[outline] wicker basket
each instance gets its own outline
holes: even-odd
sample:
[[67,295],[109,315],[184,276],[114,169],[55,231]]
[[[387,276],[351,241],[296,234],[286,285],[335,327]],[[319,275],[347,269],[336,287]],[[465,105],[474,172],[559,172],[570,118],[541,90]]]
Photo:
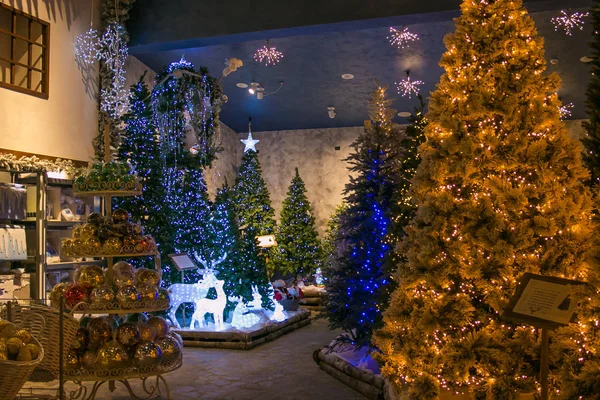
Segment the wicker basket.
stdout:
[[17,395],[21,388],[28,379],[36,367],[40,364],[44,357],[44,351],[43,347],[35,337],[36,331],[39,326],[43,327],[43,318],[38,315],[41,319],[41,323],[36,323],[33,318],[27,318],[21,326],[26,327],[35,336],[31,339],[39,347],[40,351],[36,360],[28,361],[9,361],[0,360],[0,400],[13,400]]
[[[17,304],[12,305],[12,321],[18,324],[31,314],[41,315],[45,321],[45,328],[40,341],[45,350],[45,357],[37,367],[31,378],[34,381],[50,381],[58,378],[60,362],[59,344],[60,334],[60,313],[58,309],[44,305],[38,304],[29,304],[25,305]],[[67,354],[75,338],[79,325],[78,321],[66,312],[63,316],[63,355]]]

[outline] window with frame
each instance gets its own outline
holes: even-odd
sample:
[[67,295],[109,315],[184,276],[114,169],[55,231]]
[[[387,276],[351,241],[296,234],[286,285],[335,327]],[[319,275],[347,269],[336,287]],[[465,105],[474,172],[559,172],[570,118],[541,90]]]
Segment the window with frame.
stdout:
[[0,87],[9,89],[47,99],[48,93],[49,43],[50,24],[44,21],[4,4],[0,4]]

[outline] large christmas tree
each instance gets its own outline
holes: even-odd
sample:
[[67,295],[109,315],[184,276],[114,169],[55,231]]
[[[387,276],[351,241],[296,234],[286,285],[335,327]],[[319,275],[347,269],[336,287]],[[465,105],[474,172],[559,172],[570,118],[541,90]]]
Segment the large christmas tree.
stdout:
[[592,49],[591,74],[588,85],[586,96],[586,110],[589,116],[589,120],[585,121],[583,125],[586,130],[586,135],[581,141],[584,146],[583,161],[585,165],[590,171],[591,175],[588,183],[591,185],[596,185],[600,183],[600,2],[595,0],[590,11],[593,27],[593,39],[590,45]]
[[294,278],[298,275],[306,276],[311,274],[320,266],[322,258],[321,245],[315,227],[315,219],[312,214],[311,205],[306,195],[306,187],[296,168],[296,173],[290,184],[286,198],[283,202],[276,238],[277,243],[276,256],[276,271],[284,276],[292,274]]
[[[446,70],[430,101],[425,132],[426,141],[418,150],[422,159],[413,182],[412,196],[419,207],[401,247],[408,261],[398,267],[398,287],[385,314],[384,327],[374,335],[374,342],[382,352],[383,373],[398,385],[409,383],[411,399],[436,399],[442,387],[474,393],[477,399],[515,400],[518,390],[534,391],[539,365],[539,330],[502,321],[499,317],[515,289],[518,278],[525,272],[566,277],[598,283],[597,262],[592,269],[586,256],[591,245],[592,215],[590,192],[581,181],[589,176],[581,164],[580,145],[569,138],[559,117],[557,91],[560,79],[554,74],[545,75],[544,45],[520,0],[465,0],[461,6],[462,14],[456,21],[456,31],[445,38],[446,49],[440,64]],[[552,375],[563,380],[553,382],[569,398],[597,398],[597,391],[590,397],[576,397],[586,392],[572,384],[573,378],[592,384],[600,369],[593,355],[592,338],[597,337],[598,319],[586,303],[599,295],[594,287],[590,296],[580,299],[582,306],[579,323],[551,332]]]
[[330,262],[323,270],[328,294],[325,308],[330,327],[334,329],[342,328],[356,346],[370,345],[371,332],[381,324],[382,315],[394,286],[386,259],[394,245],[388,236],[393,230],[392,216],[395,212],[392,197],[399,188],[401,159],[400,144],[403,134],[391,126],[395,111],[389,107],[391,100],[385,98],[386,88],[378,87],[374,93],[370,106],[371,127],[353,143],[354,151],[347,160],[352,165],[348,168],[352,175],[345,189],[346,208],[340,217],[334,252]]

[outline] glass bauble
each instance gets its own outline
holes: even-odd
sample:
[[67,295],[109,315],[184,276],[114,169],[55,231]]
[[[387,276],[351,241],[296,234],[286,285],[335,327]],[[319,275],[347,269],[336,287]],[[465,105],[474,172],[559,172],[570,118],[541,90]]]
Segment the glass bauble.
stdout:
[[95,365],[97,369],[105,370],[106,369],[118,369],[127,367],[130,363],[130,359],[124,347],[114,340],[102,345],[97,354]]
[[140,296],[138,291],[136,287],[131,285],[129,285],[120,287],[117,291],[116,297],[117,301],[121,307],[126,308],[134,308],[134,303],[140,301]]
[[81,238],[81,233],[82,225],[78,225],[74,227],[72,233],[72,237],[73,239],[77,238]]
[[105,317],[100,317],[98,318],[93,318],[88,324],[88,332],[89,336],[88,343],[88,347],[92,349],[96,349],[111,339],[112,330]]
[[75,254],[75,252],[73,244],[73,240],[67,238],[62,240],[61,245],[61,250],[64,256],[70,256],[74,254]]
[[80,352],[84,351],[87,347],[89,342],[89,337],[88,330],[85,328],[80,327],[76,333],[74,342],[73,343],[72,348]]
[[99,225],[103,223],[104,223],[105,218],[100,214],[95,212],[91,213],[90,213],[87,219],[87,222],[90,224]]
[[120,164],[120,172],[122,176],[123,174],[122,178],[126,177],[124,176],[129,176],[133,177],[132,175],[128,175],[132,170],[132,166],[130,163],[126,162]]
[[159,273],[155,270],[148,269],[144,268],[139,268],[136,272],[136,281],[138,285],[148,285],[158,287],[160,281],[160,277]]
[[76,284],[69,287],[65,292],[65,303],[69,308],[73,308],[76,305],[81,302],[89,302],[89,289],[82,285]]
[[94,288],[90,294],[90,298],[91,304],[98,306],[103,306],[107,304],[112,304],[115,300],[115,293],[112,287],[104,285],[105,286],[99,286]]
[[135,247],[138,242],[138,236],[131,234],[127,234],[129,235],[124,236],[123,241],[124,246],[129,246],[127,247],[135,248]]
[[113,265],[113,271],[115,275],[124,275],[134,277],[135,275],[135,268],[129,263],[125,261],[119,261]]
[[95,162],[91,167],[90,171],[94,171],[100,173],[102,172],[103,167],[103,163],[99,162]]
[[117,209],[113,211],[112,216],[113,223],[118,224],[122,224],[128,222],[130,218],[131,217],[129,212],[123,209]]
[[161,301],[165,301],[170,303],[170,298],[168,290],[163,288],[160,288],[159,291],[158,300]]
[[112,162],[108,162],[104,163],[102,170],[102,174],[106,177],[115,177],[119,175],[121,167],[118,163],[111,161]]
[[101,267],[96,265],[90,265],[81,267],[76,271],[77,273],[75,280],[78,284],[93,288],[100,286],[104,284],[104,273]]
[[[56,308],[60,308],[60,301],[61,297],[63,297],[68,288],[72,286],[73,284],[69,282],[65,282],[63,283],[59,283],[53,287],[53,288],[50,295],[50,301],[52,306]],[[67,305],[65,301],[65,303],[65,308]]]
[[80,238],[85,241],[93,237],[96,237],[97,233],[97,226],[91,223],[86,223],[81,227],[80,232]]
[[65,359],[65,368],[70,370],[75,369],[79,369],[81,365],[78,353],[75,349],[70,349],[67,353]]
[[86,179],[89,183],[98,183],[101,179],[101,173],[100,173],[96,171],[90,171],[87,176]]
[[82,239],[78,238],[72,240],[72,254],[75,255],[84,254],[85,249],[84,246],[84,242]]
[[101,243],[99,239],[99,238],[94,236],[84,241],[84,244],[85,254],[96,255],[101,253],[102,244]]
[[160,347],[154,342],[150,341],[146,341],[137,345],[135,351],[134,355],[133,360],[136,365],[141,367],[146,366],[152,366],[157,365],[161,363],[162,355],[162,351]]
[[138,287],[138,290],[140,295],[140,299],[141,301],[145,301],[154,302],[158,300],[159,292],[158,288],[156,286],[143,284]]
[[158,341],[157,340],[158,344],[161,349],[162,353],[162,359],[163,363],[167,363],[176,360],[181,352],[181,346],[179,342],[175,338],[171,336],[166,336],[166,337]]
[[144,323],[140,323],[139,322],[138,327],[140,334],[140,339],[143,341],[154,341],[154,340],[156,336],[156,331],[150,326]]
[[133,323],[122,323],[116,330],[116,338],[118,342],[124,346],[133,346],[139,343],[140,335],[137,324]]
[[82,368],[89,370],[91,370],[95,369],[95,364],[97,356],[97,350],[86,350],[81,357],[81,362]]
[[135,284],[135,280],[133,277],[126,275],[122,275],[124,276],[115,276],[113,281],[115,286],[118,288],[121,288],[125,286],[131,286]]
[[161,339],[167,336],[169,329],[169,325],[165,319],[161,317],[157,316],[153,316],[148,319],[146,324],[152,328],[156,333],[156,339]]
[[122,247],[122,243],[120,239],[116,237],[110,237],[105,241],[103,246],[103,250],[105,254],[113,254],[115,255],[120,253]]

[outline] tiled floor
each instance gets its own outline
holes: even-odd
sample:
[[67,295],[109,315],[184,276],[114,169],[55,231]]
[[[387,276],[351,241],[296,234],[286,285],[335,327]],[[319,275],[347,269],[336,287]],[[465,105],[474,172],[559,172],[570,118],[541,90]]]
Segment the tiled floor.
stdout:
[[[248,351],[184,348],[184,365],[179,369],[165,376],[171,388],[171,396],[172,400],[189,399],[236,399],[267,400],[271,399],[292,400],[317,400],[321,399],[334,400],[352,400],[365,399],[362,395],[346,386],[319,369],[312,359],[312,351],[329,343],[336,334],[329,331],[324,320],[316,320],[310,325],[283,336],[274,341]],[[115,390],[112,394],[105,385],[98,392],[97,399],[128,399],[127,391],[118,383]],[[134,390],[140,386],[137,382],[133,385]]]

